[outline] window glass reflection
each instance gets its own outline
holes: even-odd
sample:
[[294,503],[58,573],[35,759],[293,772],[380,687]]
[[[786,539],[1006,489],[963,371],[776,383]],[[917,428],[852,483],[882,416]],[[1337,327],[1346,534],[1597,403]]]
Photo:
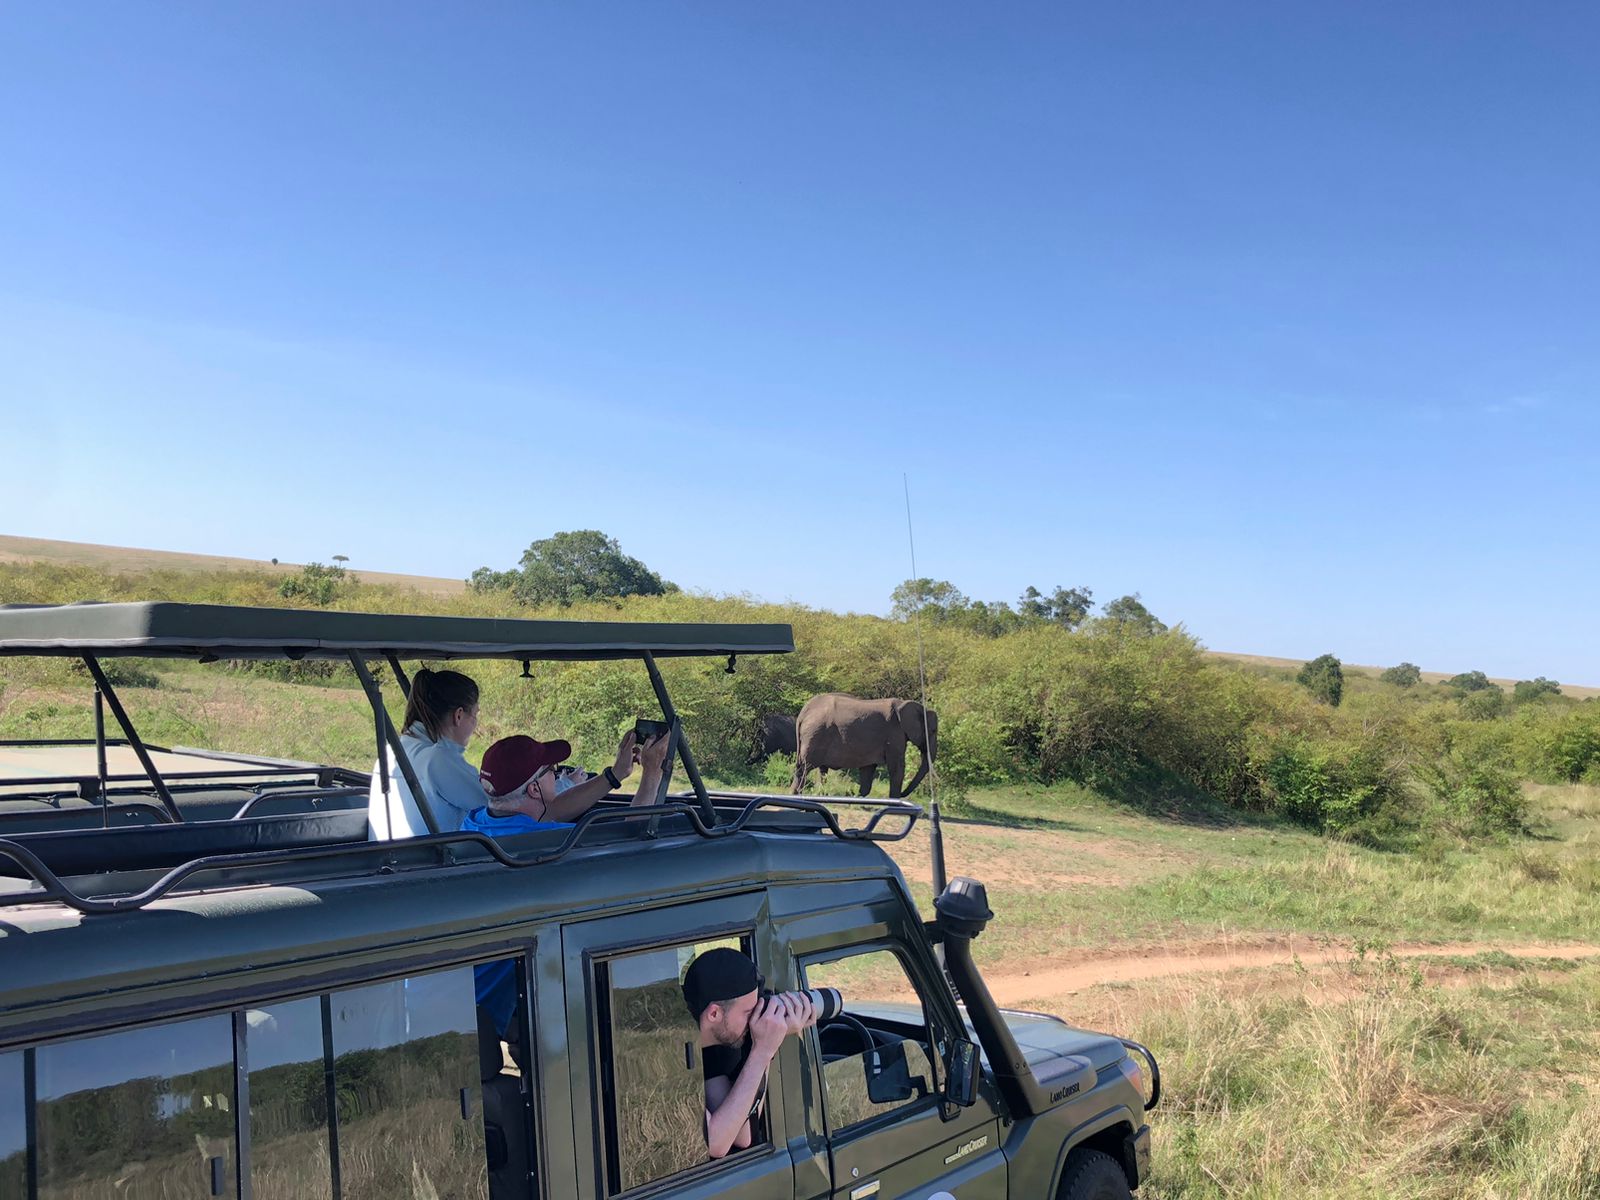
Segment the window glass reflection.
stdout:
[[822,1057],[825,1109],[830,1129],[836,1132],[932,1096],[935,1077],[922,1002],[899,957],[888,950],[876,950],[804,968],[807,987],[835,987],[844,999],[842,1016],[819,1024],[817,1037]]
[[20,1052],[0,1054],[0,1197],[18,1197],[23,1195],[26,1182],[26,1133],[24,1075],[24,1055]]
[[233,1143],[233,1044],[231,1019],[221,1016],[129,1030],[36,1049],[36,1105],[39,1200],[209,1200],[214,1195],[231,1198],[236,1194]]
[[397,1196],[424,1196],[441,1200],[480,1200],[487,1195],[485,1143],[479,1095],[479,1045],[473,969],[466,967],[334,993],[331,1000],[338,1153],[343,1200],[392,1200]]
[[321,1001],[316,997],[246,1011],[251,1145],[250,1173],[254,1200],[331,1200],[332,1190]]

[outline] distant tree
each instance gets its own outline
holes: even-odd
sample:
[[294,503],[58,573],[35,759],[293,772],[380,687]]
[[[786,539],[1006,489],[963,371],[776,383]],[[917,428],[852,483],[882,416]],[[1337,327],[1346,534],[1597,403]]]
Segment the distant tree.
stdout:
[[348,556],[341,554],[332,555],[333,562],[342,566],[349,561]]
[[1306,687],[1319,702],[1335,707],[1340,704],[1342,697],[1343,679],[1342,664],[1338,658],[1331,654],[1324,654],[1306,663],[1297,676],[1297,682]]
[[1481,671],[1476,670],[1458,674],[1445,681],[1446,687],[1462,695],[1472,692],[1485,690],[1498,687]]
[[1520,681],[1515,684],[1513,690],[1513,700],[1519,704],[1537,700],[1547,696],[1557,696],[1562,693],[1558,682],[1542,677],[1536,679]]
[[1138,593],[1120,597],[1104,605],[1102,611],[1103,619],[1113,624],[1123,631],[1141,636],[1152,636],[1166,631],[1168,627],[1154,616],[1143,604]]
[[617,541],[596,530],[563,531],[532,543],[521,557],[520,571],[510,587],[517,600],[532,605],[553,603],[565,606],[581,600],[646,595],[659,595],[678,590],[639,560],[623,553]]
[[275,566],[278,565],[279,560],[274,556],[271,560],[271,564]]
[[1024,619],[1003,602],[988,602],[970,599],[950,582],[923,577],[904,581],[891,592],[891,616],[906,621],[918,616],[930,623],[959,626],[988,637],[998,637],[1022,627]]
[[1390,668],[1382,672],[1379,677],[1381,682],[1404,688],[1413,687],[1421,681],[1421,672],[1418,666],[1409,662],[1403,662],[1398,665]]
[[1022,617],[1050,621],[1070,630],[1078,628],[1087,618],[1092,608],[1092,590],[1086,587],[1070,588],[1056,587],[1048,597],[1030,584],[1019,599],[1018,610]]
[[951,582],[924,577],[904,581],[891,592],[891,615],[901,620],[908,620],[919,614],[932,620],[942,620],[955,612],[966,609],[971,601]]
[[517,570],[498,571],[485,566],[475,570],[466,582],[472,591],[480,593],[499,591],[510,591],[521,578],[521,572]]

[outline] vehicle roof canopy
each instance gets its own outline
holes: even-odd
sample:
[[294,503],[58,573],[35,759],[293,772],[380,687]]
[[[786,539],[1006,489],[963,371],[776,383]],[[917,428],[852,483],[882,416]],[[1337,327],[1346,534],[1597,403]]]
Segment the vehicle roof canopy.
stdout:
[[793,632],[789,624],[720,624],[542,620],[287,609],[165,602],[89,603],[58,605],[9,605],[0,607],[0,656],[20,656],[347,659],[352,651],[375,657],[391,654],[401,658],[587,660],[637,658],[648,652],[656,657],[713,656],[792,652]]

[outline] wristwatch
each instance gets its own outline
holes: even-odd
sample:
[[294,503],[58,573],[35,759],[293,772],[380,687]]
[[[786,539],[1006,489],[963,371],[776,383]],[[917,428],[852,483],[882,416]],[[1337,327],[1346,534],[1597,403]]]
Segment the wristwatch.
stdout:
[[606,765],[603,771],[603,775],[612,791],[620,788],[621,782],[611,765]]

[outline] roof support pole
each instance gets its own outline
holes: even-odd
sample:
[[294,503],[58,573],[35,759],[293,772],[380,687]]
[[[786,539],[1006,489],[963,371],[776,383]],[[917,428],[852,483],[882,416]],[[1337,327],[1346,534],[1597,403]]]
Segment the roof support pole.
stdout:
[[[431,835],[440,832],[425,801],[423,791],[398,734],[390,720],[379,689],[360,652],[351,650],[349,658],[373,709],[380,745],[378,764],[381,772],[387,775],[387,756],[382,753],[382,744],[386,742],[415,800],[417,808]],[[386,804],[388,799],[386,786],[385,790]]]
[[716,824],[716,814],[707,792],[691,750],[682,734],[677,715],[656,662],[652,653],[646,651],[642,656],[655,694],[662,708],[663,716],[677,731],[675,750],[682,762],[701,809],[702,817],[708,825]]
[[130,746],[139,760],[160,800],[173,822],[182,824],[184,819],[120,701],[95,656],[84,656],[84,662],[105,702],[110,707]]
[[104,696],[97,684],[95,691],[95,704],[94,708],[96,739],[97,765],[97,798],[102,808],[102,829],[108,828],[110,800],[108,794],[106,746],[104,714]]
[[393,651],[385,653],[385,660],[394,674],[404,696],[409,700],[411,689],[411,682],[401,665],[397,655]]

